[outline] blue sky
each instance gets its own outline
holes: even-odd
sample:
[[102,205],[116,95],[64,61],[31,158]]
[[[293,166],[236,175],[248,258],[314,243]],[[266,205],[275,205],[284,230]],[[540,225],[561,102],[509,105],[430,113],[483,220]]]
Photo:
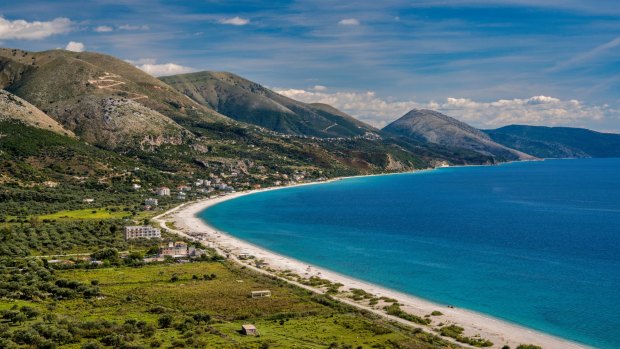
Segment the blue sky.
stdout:
[[383,126],[413,108],[437,109],[479,127],[495,127],[513,123],[587,127],[599,130],[620,132],[620,1],[610,0],[515,0],[325,1],[118,1],[104,0],[82,1],[26,1],[0,6],[0,42],[2,46],[34,50],[61,48],[102,52],[127,60],[155,75],[204,70],[230,71],[268,86],[284,94],[301,100],[327,102],[377,126]]

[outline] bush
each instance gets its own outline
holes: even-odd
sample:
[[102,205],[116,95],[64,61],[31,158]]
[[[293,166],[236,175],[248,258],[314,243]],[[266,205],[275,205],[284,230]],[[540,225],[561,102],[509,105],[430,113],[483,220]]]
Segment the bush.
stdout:
[[389,315],[397,316],[398,317],[418,324],[427,325],[431,323],[431,319],[426,319],[406,312],[401,309],[397,302],[391,305],[384,308]]
[[[448,325],[450,326],[445,326],[440,329],[440,335],[453,338],[459,342],[471,345],[477,347],[488,347],[493,345],[493,343],[487,339],[475,337],[467,337],[462,335],[464,328],[454,325]],[[530,349],[529,347],[524,349]]]
[[159,317],[158,322],[158,326],[161,328],[169,328],[172,324],[173,319],[171,315],[166,314]]

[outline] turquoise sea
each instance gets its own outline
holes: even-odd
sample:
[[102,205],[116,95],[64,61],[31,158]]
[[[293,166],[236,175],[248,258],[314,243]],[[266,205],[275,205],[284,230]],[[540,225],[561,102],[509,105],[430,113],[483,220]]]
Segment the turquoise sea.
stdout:
[[230,200],[202,212],[200,216],[218,229],[281,254],[357,278],[440,303],[474,310],[562,337],[605,349],[620,348],[620,159],[580,159],[514,163],[495,166],[449,168],[406,174],[352,178],[330,183],[271,191]]

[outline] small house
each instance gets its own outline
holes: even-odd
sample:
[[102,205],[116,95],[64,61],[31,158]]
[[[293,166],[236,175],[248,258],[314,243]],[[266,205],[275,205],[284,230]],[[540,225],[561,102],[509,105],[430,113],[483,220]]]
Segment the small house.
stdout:
[[158,199],[150,198],[144,200],[146,201],[144,202],[145,206],[158,206]]
[[179,185],[177,188],[177,190],[181,192],[190,191],[191,189],[192,188],[186,185]]
[[249,259],[253,256],[250,253],[246,252],[242,252],[238,254],[238,258],[241,260],[244,260]]
[[251,297],[254,298],[258,298],[271,297],[271,291],[267,290],[261,290],[257,291],[251,291]]
[[156,190],[156,194],[160,196],[170,196],[170,189],[167,187],[161,187]]
[[242,327],[241,331],[244,335],[251,336],[256,336],[258,335],[258,331],[256,327],[254,325],[250,324],[243,324]]

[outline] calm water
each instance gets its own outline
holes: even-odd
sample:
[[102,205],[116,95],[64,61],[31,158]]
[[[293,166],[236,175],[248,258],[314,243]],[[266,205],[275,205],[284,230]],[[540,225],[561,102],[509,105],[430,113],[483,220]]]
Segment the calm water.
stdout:
[[351,276],[444,304],[450,304],[486,313],[553,334],[602,348],[620,348],[620,159],[582,159],[509,164],[487,167],[450,168],[412,174],[357,178],[325,184],[272,191],[228,201],[202,212],[201,216],[219,229],[268,249]]

